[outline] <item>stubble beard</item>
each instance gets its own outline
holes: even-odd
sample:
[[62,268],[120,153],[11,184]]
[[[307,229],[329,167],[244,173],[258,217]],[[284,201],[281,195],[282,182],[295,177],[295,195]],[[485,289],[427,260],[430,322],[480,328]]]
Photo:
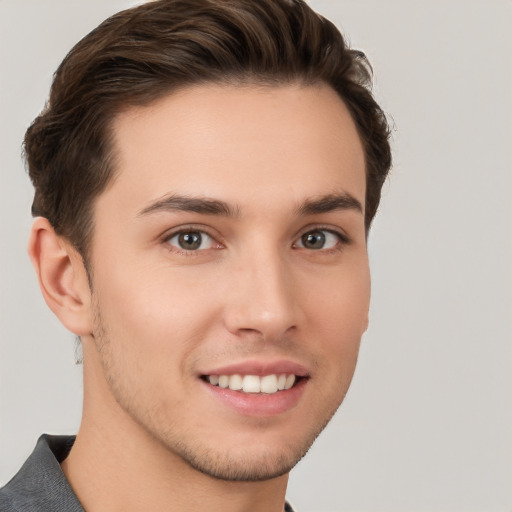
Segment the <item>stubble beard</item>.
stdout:
[[[180,430],[175,421],[169,422],[169,417],[158,414],[156,407],[149,407],[139,392],[129,392],[123,387],[121,373],[116,367],[116,353],[108,333],[108,327],[102,319],[98,305],[95,309],[95,326],[93,337],[107,383],[116,402],[139,426],[166,450],[199,472],[215,479],[232,482],[252,482],[270,480],[286,474],[304,457],[316,439],[327,425],[341,404],[344,397],[313,426],[304,435],[300,442],[282,448],[279,453],[273,453],[263,447],[256,455],[249,450],[241,450],[226,446],[220,449],[214,449],[202,440],[192,440],[180,435]],[[289,428],[304,428],[304,426],[291,424]]]
[[[327,425],[339,406],[320,425],[316,425],[315,429],[308,433],[306,438],[293,446],[282,447],[281,453],[273,453],[263,448],[257,455],[248,451],[247,453],[241,452],[234,454],[227,448],[221,452],[211,450],[205,446],[184,443],[180,440],[173,439],[169,442],[162,441],[167,449],[177,454],[190,466],[200,472],[216,479],[233,482],[252,482],[269,480],[288,474],[307,453],[314,442]],[[297,428],[293,424],[289,428]]]

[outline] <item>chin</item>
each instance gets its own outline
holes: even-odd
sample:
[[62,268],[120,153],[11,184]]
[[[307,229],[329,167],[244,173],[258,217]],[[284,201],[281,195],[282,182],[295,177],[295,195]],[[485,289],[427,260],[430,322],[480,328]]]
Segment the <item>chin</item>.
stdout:
[[[253,432],[249,435],[243,435],[238,438],[232,435],[216,440],[214,434],[209,438],[208,443],[204,443],[189,439],[178,439],[167,440],[163,442],[168,450],[178,456],[192,468],[213,478],[226,481],[237,482],[263,481],[278,478],[288,473],[306,454],[318,436],[328,423],[332,415],[327,420],[301,433],[295,424],[289,426],[295,431],[293,433],[273,435],[263,427],[260,434]],[[218,450],[219,445],[225,447],[222,451]]]
[[178,448],[180,457],[194,469],[204,474],[216,479],[233,482],[245,482],[264,481],[277,478],[289,473],[292,469],[306,453],[310,445],[292,453],[281,449],[279,453],[272,453],[263,447],[256,453],[252,450],[245,450],[240,453],[235,454],[227,450],[223,453],[201,450],[192,450],[188,447],[182,446]]

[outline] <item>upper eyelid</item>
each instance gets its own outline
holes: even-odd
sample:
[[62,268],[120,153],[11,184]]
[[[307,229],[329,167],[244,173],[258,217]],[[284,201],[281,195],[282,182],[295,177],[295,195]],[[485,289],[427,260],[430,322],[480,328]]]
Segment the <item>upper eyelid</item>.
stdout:
[[190,224],[191,225],[186,225],[174,227],[167,230],[159,237],[162,241],[167,241],[177,235],[181,233],[192,232],[199,232],[205,234],[220,243],[222,243],[222,241],[218,239],[222,237],[217,233],[212,233],[213,230],[207,227]]
[[[219,239],[204,229],[195,228],[190,226],[188,227],[183,227],[168,231],[160,238],[160,242],[165,245],[167,250],[178,255],[190,257],[199,257],[203,256],[212,250],[218,250],[223,248],[223,244],[217,240]],[[192,233],[197,232],[210,238],[213,245],[217,245],[217,247],[209,247],[202,249],[185,249],[170,243],[171,240],[182,233],[186,233],[188,232]]]
[[[221,245],[226,245],[222,236],[215,230],[207,226],[194,224],[188,224],[174,227],[167,230],[159,237],[162,242],[168,241],[175,236],[184,232],[198,232],[203,233],[210,237]],[[339,237],[341,243],[349,244],[352,240],[351,237],[342,228],[329,225],[316,225],[312,224],[304,227],[294,235],[292,245],[295,245],[300,238],[308,232],[317,231],[325,231],[333,234]]]
[[172,240],[181,234],[185,233],[200,233],[201,235],[205,235],[213,240],[215,240],[215,238],[211,235],[205,231],[199,230],[182,230],[170,234],[166,237],[165,238],[166,241]]
[[345,243],[351,243],[351,238],[346,231],[338,227],[329,226],[325,225],[311,225],[301,229],[296,236],[295,239],[296,241],[306,234],[313,231],[325,231],[333,234],[339,236],[341,241]]
[[[337,231],[325,229],[315,229],[306,231],[293,242],[292,247],[296,249],[302,249],[315,252],[322,253],[328,253],[336,250],[340,250],[350,243],[350,240]],[[328,233],[336,238],[337,238],[336,245],[333,247],[324,247],[317,249],[312,249],[304,246],[302,239],[303,236],[314,231],[320,231]]]

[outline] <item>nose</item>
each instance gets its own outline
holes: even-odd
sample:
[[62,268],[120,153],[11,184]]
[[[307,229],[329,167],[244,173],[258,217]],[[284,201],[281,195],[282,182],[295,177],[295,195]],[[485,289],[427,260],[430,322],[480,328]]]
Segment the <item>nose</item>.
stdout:
[[242,263],[238,264],[232,274],[233,280],[226,297],[224,315],[225,325],[228,331],[239,336],[250,334],[256,335],[264,341],[279,341],[287,333],[297,327],[297,317],[296,296],[294,292],[294,282],[292,270],[285,260],[272,251],[264,252],[260,250],[244,258]]

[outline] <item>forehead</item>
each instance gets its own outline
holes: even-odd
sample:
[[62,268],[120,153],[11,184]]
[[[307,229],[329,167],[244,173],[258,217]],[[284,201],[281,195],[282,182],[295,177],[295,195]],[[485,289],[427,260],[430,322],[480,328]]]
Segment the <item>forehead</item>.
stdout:
[[114,149],[116,157],[117,175],[112,187],[102,195],[115,194],[124,207],[135,209],[142,208],[145,201],[170,193],[214,196],[237,204],[258,201],[269,204],[287,197],[292,201],[303,201],[305,196],[341,190],[357,197],[364,203],[365,183],[364,154],[361,142],[349,112],[335,91],[324,85],[312,86],[284,85],[276,87],[203,85],[180,90],[147,107],[134,107],[119,115],[113,122]]

